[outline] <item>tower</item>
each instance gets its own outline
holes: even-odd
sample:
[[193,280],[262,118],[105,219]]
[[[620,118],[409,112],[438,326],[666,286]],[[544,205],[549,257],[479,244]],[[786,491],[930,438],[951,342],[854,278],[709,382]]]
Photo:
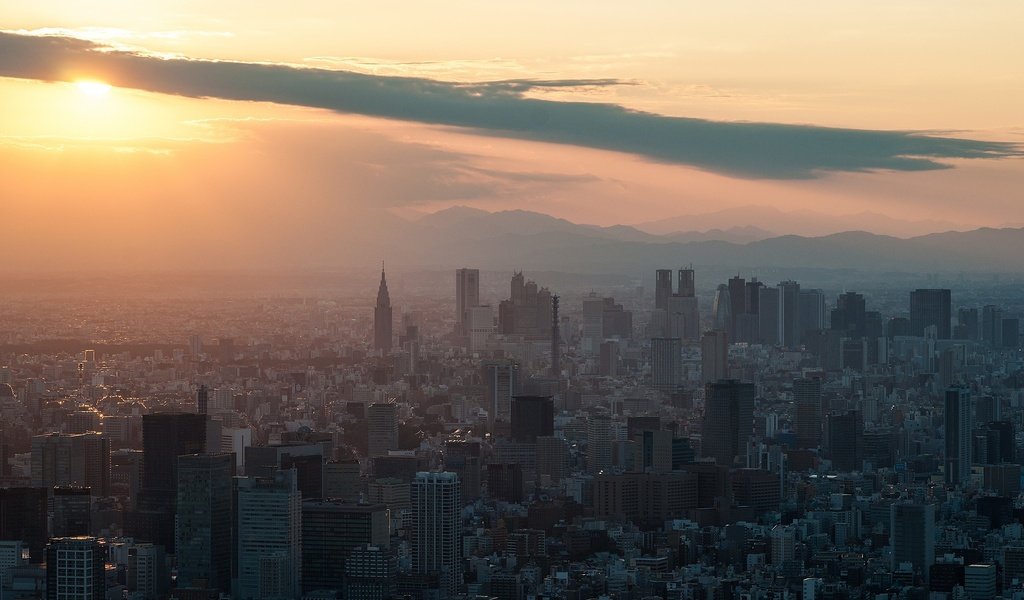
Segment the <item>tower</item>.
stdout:
[[934,561],[935,527],[935,505],[905,502],[894,504],[890,507],[890,534],[891,538],[890,543],[893,549],[893,567],[905,562],[913,565],[914,572],[927,581],[929,574],[929,570]]
[[382,263],[381,276],[374,313],[374,349],[383,354],[389,353],[392,347],[393,315],[384,268]]
[[480,305],[479,274],[479,269],[460,268],[456,270],[456,334],[463,337],[469,335],[470,309]]
[[754,384],[732,380],[721,380],[707,385],[704,420],[702,454],[712,458],[720,465],[731,466],[736,462],[736,458],[745,455],[745,448],[753,428]]
[[779,297],[779,310],[780,342],[786,348],[797,348],[801,343],[800,302],[800,287],[797,282],[790,280],[778,283]]
[[705,332],[701,340],[702,380],[705,384],[728,378],[728,343],[726,330],[716,329]]
[[231,584],[232,479],[235,472],[235,460],[231,453],[182,455],[178,458],[177,479],[177,499],[175,529],[178,572],[177,580],[180,587],[200,587],[203,581],[207,589],[230,593]]
[[938,339],[949,339],[951,335],[951,293],[949,289],[918,289],[910,292],[910,335],[920,337],[925,336],[925,327],[936,325]]
[[232,595],[242,598],[299,598],[302,549],[302,504],[294,470],[276,472],[273,478],[247,477],[237,479],[237,562],[238,566],[237,593]]
[[551,295],[552,309],[551,349],[552,358],[551,359],[551,377],[557,379],[561,377],[561,369],[560,364],[561,352],[560,348],[561,344],[559,318],[559,295]]
[[793,389],[796,418],[796,432],[797,444],[802,448],[816,448],[821,444],[822,424],[822,381],[818,378],[800,378],[793,381]]
[[302,502],[302,586],[305,591],[326,590],[338,590],[342,588],[347,559],[351,551],[358,546],[368,544],[386,548],[390,543],[390,516],[388,508],[381,504],[347,504],[339,501],[314,499]]
[[387,455],[389,450],[398,450],[398,427],[397,404],[390,403],[375,403],[370,405],[367,411],[368,433],[368,455],[372,458]]
[[512,401],[511,408],[511,436],[514,441],[525,443],[535,443],[538,437],[554,436],[554,412],[552,398],[544,396],[515,396]]
[[208,414],[209,398],[209,389],[205,384],[201,384],[197,393],[197,413],[204,415]]
[[456,474],[449,472],[418,472],[412,483],[410,497],[412,508],[409,519],[410,546],[413,572],[422,575],[437,573],[440,579],[441,597],[453,597],[458,591],[462,580],[460,512],[461,508],[460,484]]
[[668,298],[672,296],[673,292],[672,271],[669,269],[656,269],[655,296],[655,309],[668,310]]
[[965,485],[970,482],[971,466],[971,457],[973,422],[973,409],[971,401],[970,391],[964,388],[951,387],[946,391],[945,400],[945,480],[948,485]]

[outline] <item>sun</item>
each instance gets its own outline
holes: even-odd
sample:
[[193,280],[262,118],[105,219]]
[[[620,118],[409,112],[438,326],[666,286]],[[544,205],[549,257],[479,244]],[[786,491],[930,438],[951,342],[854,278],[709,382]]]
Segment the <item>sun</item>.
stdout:
[[100,81],[92,80],[82,80],[75,82],[76,89],[84,94],[93,97],[101,97],[107,95],[111,89],[110,85]]

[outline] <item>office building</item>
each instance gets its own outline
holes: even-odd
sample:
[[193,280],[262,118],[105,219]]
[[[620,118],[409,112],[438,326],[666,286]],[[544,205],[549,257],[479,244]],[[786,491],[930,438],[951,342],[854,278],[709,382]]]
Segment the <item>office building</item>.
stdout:
[[167,563],[166,553],[162,546],[145,543],[131,545],[127,550],[127,561],[125,577],[127,590],[131,599],[136,600],[158,600],[167,597],[167,592],[170,582],[170,574]]
[[948,485],[967,485],[970,481],[972,458],[973,409],[970,391],[965,388],[954,387],[947,390],[945,394],[945,412],[944,416],[945,432],[945,480]]
[[470,309],[480,305],[480,274],[478,269],[461,268],[456,270],[456,333],[463,337],[469,337]]
[[51,491],[52,497],[52,510],[51,537],[77,537],[91,535],[92,531],[91,521],[93,512],[92,497],[89,488],[73,487],[56,487]]
[[701,345],[702,383],[706,384],[723,379],[728,379],[729,375],[728,362],[728,342],[726,330],[716,329],[705,332],[701,339]]
[[390,511],[383,504],[357,504],[320,500],[307,500],[302,503],[302,587],[305,593],[321,590],[339,590],[343,588],[347,562],[350,552],[358,546],[367,544],[387,549],[390,542]]
[[753,384],[732,380],[723,380],[706,385],[706,392],[702,448],[703,455],[714,459],[717,464],[730,466],[737,462],[738,457],[745,456],[746,445],[753,428],[753,412],[755,389]]
[[799,327],[801,344],[809,333],[825,329],[825,302],[823,290],[817,289],[801,289],[798,296],[799,312]]
[[82,536],[76,537],[51,539],[46,549],[47,578],[46,595],[47,600],[106,600],[105,562],[106,552],[105,544],[98,538]]
[[32,438],[31,464],[33,486],[51,488],[59,486],[81,487],[90,489],[93,496],[102,497],[110,494],[110,450],[109,441],[97,432],[76,434],[57,434],[39,435]]
[[519,385],[519,366],[516,362],[509,360],[486,362],[482,367],[484,383],[487,387],[486,408],[488,412],[489,425],[493,427],[495,421],[508,423],[511,419],[512,398],[518,393]]
[[246,448],[245,476],[272,477],[278,470],[294,470],[298,489],[304,498],[319,498],[323,496],[325,454],[330,452],[328,443],[318,442],[284,441],[266,446],[251,446]]
[[794,406],[796,417],[796,434],[798,446],[802,448],[816,448],[820,446],[822,431],[822,382],[820,378],[800,378],[793,381]]
[[230,453],[184,455],[178,458],[175,530],[177,565],[177,586],[182,587],[201,587],[226,593],[231,592],[232,489],[235,466],[234,458]]
[[462,585],[460,512],[462,506],[458,476],[449,472],[420,472],[412,482],[411,491],[412,508],[407,518],[413,574],[420,575],[438,574],[442,598],[450,598],[458,593]]
[[593,415],[588,419],[586,432],[587,442],[586,456],[588,473],[597,474],[612,467],[612,443],[614,439],[614,434],[610,417],[606,415]]
[[539,436],[552,436],[554,432],[554,408],[552,398],[543,396],[516,396],[512,398],[511,411],[511,436],[513,441],[523,443],[534,443]]
[[656,269],[655,288],[655,308],[659,310],[668,310],[668,298],[673,295],[673,283],[672,276],[673,274],[671,269]]
[[670,391],[675,389],[683,383],[682,361],[682,340],[678,338],[652,338],[651,343],[651,361],[652,387],[665,391]]
[[964,569],[964,587],[970,600],[992,600],[996,597],[997,589],[997,569],[994,563],[986,564],[974,564],[966,565]]
[[908,502],[901,502],[890,506],[890,544],[893,549],[893,568],[903,563],[910,563],[915,574],[927,580],[931,566],[934,562],[935,530],[935,506],[931,504],[924,504]]
[[31,562],[42,562],[48,537],[48,520],[47,507],[49,489],[41,487],[12,487],[8,488],[0,488],[0,540],[19,540],[29,549]]
[[801,295],[800,287],[797,282],[789,280],[778,283],[779,297],[779,316],[780,342],[786,349],[797,349],[801,343],[801,332],[802,332],[800,303]]
[[385,546],[361,545],[353,548],[345,562],[344,596],[345,600],[387,600],[394,597],[397,592],[398,565],[395,556]]
[[393,313],[383,265],[374,312],[374,350],[385,355],[391,351],[393,338]]
[[910,336],[924,337],[926,327],[934,326],[937,330],[937,339],[951,339],[951,294],[949,289],[918,289],[910,292]]
[[368,448],[368,456],[372,458],[386,455],[390,450],[398,450],[398,406],[392,402],[376,403],[370,405],[367,412]]
[[844,412],[831,414],[828,418],[828,439],[829,455],[833,464],[833,470],[841,472],[860,471],[863,465],[864,455],[863,421],[860,411],[850,410]]
[[758,291],[758,339],[761,344],[768,345],[777,345],[782,343],[781,314],[781,299],[780,288],[760,287]]
[[302,542],[302,502],[294,471],[278,471],[273,478],[251,477],[236,478],[237,486],[237,579],[235,596],[244,600],[268,598],[295,598],[301,594]]

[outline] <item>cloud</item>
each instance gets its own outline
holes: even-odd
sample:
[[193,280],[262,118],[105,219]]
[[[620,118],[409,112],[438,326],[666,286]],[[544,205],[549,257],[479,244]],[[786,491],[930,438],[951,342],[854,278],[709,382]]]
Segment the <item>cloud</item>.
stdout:
[[686,165],[739,177],[780,179],[813,178],[823,172],[916,171],[946,168],[950,159],[1021,156],[1018,145],[937,136],[905,131],[878,131],[746,122],[722,122],[660,115],[603,103],[558,101],[527,97],[526,92],[545,88],[618,85],[619,80],[571,80],[537,81],[519,79],[489,82],[461,83],[410,77],[392,77],[278,64],[215,61],[159,56],[121,50],[84,40],[61,36],[32,36],[0,31],[0,76],[65,82],[85,76],[101,78],[113,85],[181,96],[270,102],[474,130],[485,135],[534,140],[637,154],[656,161]]

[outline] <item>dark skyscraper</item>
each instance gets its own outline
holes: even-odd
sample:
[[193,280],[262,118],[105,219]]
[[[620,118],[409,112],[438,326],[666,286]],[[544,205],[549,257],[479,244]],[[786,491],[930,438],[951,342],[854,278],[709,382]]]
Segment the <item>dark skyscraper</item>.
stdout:
[[205,385],[200,385],[197,394],[197,413],[204,415],[208,413],[209,388]]
[[655,294],[655,309],[668,310],[668,300],[673,294],[672,269],[659,269],[656,271]]
[[41,487],[14,487],[10,488],[0,488],[0,540],[21,540],[29,549],[32,562],[42,562],[44,549],[48,536],[47,499],[49,489]]
[[534,443],[537,437],[554,435],[554,415],[553,402],[550,397],[536,396],[517,396],[512,399],[511,410],[511,434],[514,441],[526,443]]
[[469,309],[480,304],[479,269],[460,268],[456,270],[456,333],[460,336],[469,336]]
[[852,410],[844,412],[828,415],[828,441],[830,456],[833,463],[833,469],[842,472],[858,471],[862,469],[863,457],[863,420],[859,411]]
[[736,333],[737,322],[741,315],[748,313],[749,309],[747,303],[746,280],[738,276],[728,279],[728,285],[730,304],[730,322],[727,331],[730,339],[738,340]]
[[793,349],[798,347],[801,341],[800,302],[800,285],[794,281],[783,281],[778,286],[779,293],[780,341],[785,348]]
[[703,431],[702,454],[715,460],[718,464],[730,466],[736,462],[736,458],[745,455],[745,447],[753,428],[753,411],[755,391],[754,384],[732,380],[722,380],[707,385]]
[[694,270],[691,268],[685,268],[678,271],[678,295],[682,297],[695,297],[695,281]]
[[761,287],[758,292],[759,316],[759,333],[758,337],[761,344],[770,345],[776,345],[781,342],[780,333],[780,288]]
[[949,289],[918,289],[910,292],[910,335],[920,337],[924,336],[926,327],[936,325],[938,339],[951,339],[951,293]]
[[796,432],[797,444],[803,448],[815,448],[820,445],[822,430],[822,383],[820,378],[800,378],[793,381],[793,389],[796,418]]
[[841,332],[844,337],[857,338],[863,337],[866,332],[866,303],[863,295],[855,292],[847,292],[840,295],[837,300],[837,307],[831,313],[831,329]]
[[231,591],[232,519],[232,482],[235,471],[235,460],[232,453],[183,455],[178,458],[177,475],[177,499],[175,525],[176,551],[178,569],[177,582],[178,587],[202,587],[227,593]]
[[381,504],[348,504],[336,501],[307,500],[302,503],[302,586],[305,591],[326,590],[340,590],[343,586],[344,573],[349,553],[358,546],[368,544],[386,548],[390,542],[390,516],[388,508]]
[[965,485],[970,482],[973,421],[974,413],[969,389],[954,387],[947,389],[945,397],[945,480],[947,484],[956,485]]
[[374,313],[374,349],[384,354],[389,353],[392,347],[393,314],[384,269],[382,264],[381,276]]

